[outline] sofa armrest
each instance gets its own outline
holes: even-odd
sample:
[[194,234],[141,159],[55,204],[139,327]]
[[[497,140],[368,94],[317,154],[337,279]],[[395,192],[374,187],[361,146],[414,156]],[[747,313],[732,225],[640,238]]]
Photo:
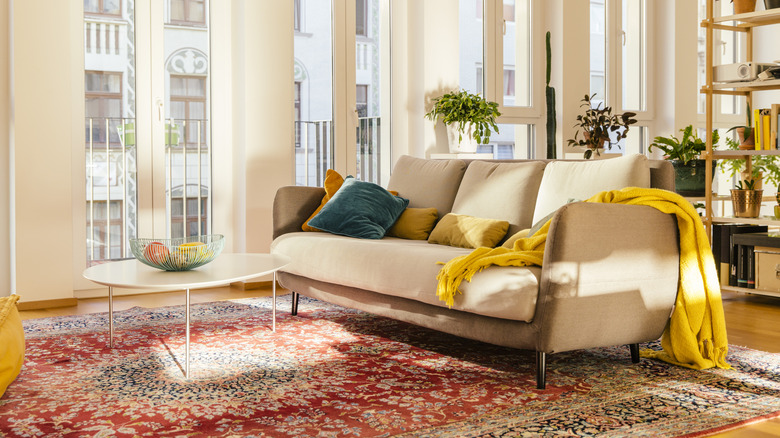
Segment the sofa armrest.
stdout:
[[663,331],[675,303],[679,274],[679,247],[678,230],[675,216],[662,213],[652,207],[614,204],[572,203],[561,208],[553,218],[547,240],[540,282],[540,289],[534,322],[539,331],[537,350],[547,353],[602,346],[639,343],[657,339]]
[[324,188],[318,187],[296,186],[286,186],[279,188],[274,198],[273,209],[273,238],[275,239],[279,236],[287,233],[301,231],[301,226],[317,208],[320,204],[325,193]]

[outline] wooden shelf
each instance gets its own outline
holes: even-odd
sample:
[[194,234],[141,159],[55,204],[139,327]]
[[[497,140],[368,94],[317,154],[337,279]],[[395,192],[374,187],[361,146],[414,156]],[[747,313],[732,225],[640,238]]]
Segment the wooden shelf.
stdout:
[[[764,10],[741,14],[737,14],[728,16],[714,17],[713,19],[713,23],[721,23],[736,22],[738,28],[749,28],[780,23],[780,8],[776,8],[776,9]],[[708,24],[706,20],[702,22],[702,26],[706,26]]]
[[[770,79],[768,80],[760,80],[741,82],[725,82],[713,83],[712,88],[714,93],[719,95],[718,90],[735,90],[739,94],[746,94],[753,91],[770,90],[775,90],[780,89],[780,79]],[[706,88],[703,89],[706,93]],[[734,94],[732,93],[724,93],[727,94]]]
[[757,218],[741,218],[730,216],[725,217],[712,217],[712,223],[738,223],[742,224],[763,225],[778,227],[780,227],[780,220],[775,218],[774,216],[764,216]]
[[772,149],[770,150],[714,150],[712,155],[714,159],[721,158],[728,158],[732,159],[737,158],[741,158],[749,156],[775,156],[780,155],[780,149]]
[[727,291],[752,294],[768,296],[775,297],[780,297],[780,292],[769,291],[765,290],[753,289],[731,286],[725,285],[721,285],[721,291]]

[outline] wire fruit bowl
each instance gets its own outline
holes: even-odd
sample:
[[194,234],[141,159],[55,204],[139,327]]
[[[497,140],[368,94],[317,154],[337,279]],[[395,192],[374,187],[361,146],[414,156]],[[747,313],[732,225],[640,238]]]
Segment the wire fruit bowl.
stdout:
[[167,271],[184,271],[193,269],[211,262],[220,254],[224,247],[224,236],[220,234],[193,236],[185,238],[163,239],[133,238],[129,239],[130,247],[135,258],[146,265]]

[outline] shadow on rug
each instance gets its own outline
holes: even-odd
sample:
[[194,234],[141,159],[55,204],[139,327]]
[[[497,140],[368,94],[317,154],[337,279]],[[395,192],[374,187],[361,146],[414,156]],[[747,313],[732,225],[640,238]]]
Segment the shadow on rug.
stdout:
[[735,369],[696,371],[646,359],[631,365],[627,346],[587,350],[549,355],[547,390],[535,390],[534,353],[480,343],[302,297],[299,317],[289,316],[289,295],[280,297],[276,333],[271,333],[270,297],[192,305],[191,380],[184,380],[181,368],[184,359],[183,306],[115,312],[115,350],[107,347],[107,314],[25,320],[27,355],[22,372],[0,401],[0,434],[8,437],[27,436],[399,436],[702,436],[780,414],[780,356],[731,345],[728,359]]

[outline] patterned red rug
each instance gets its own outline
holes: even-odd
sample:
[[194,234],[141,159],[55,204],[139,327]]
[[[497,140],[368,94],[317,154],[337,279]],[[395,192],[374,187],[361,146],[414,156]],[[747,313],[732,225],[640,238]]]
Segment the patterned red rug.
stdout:
[[492,346],[304,298],[297,318],[289,315],[289,296],[281,297],[276,333],[270,332],[270,298],[192,305],[191,380],[184,380],[180,366],[183,361],[183,308],[135,309],[116,313],[116,349],[108,349],[106,314],[26,320],[27,354],[23,371],[0,400],[0,434],[10,437],[55,436],[291,436],[299,437],[438,436],[700,436],[780,415],[780,356],[733,346],[728,357],[735,370],[695,371],[645,359],[634,365],[625,346],[549,355],[548,390],[535,390],[533,353]]

